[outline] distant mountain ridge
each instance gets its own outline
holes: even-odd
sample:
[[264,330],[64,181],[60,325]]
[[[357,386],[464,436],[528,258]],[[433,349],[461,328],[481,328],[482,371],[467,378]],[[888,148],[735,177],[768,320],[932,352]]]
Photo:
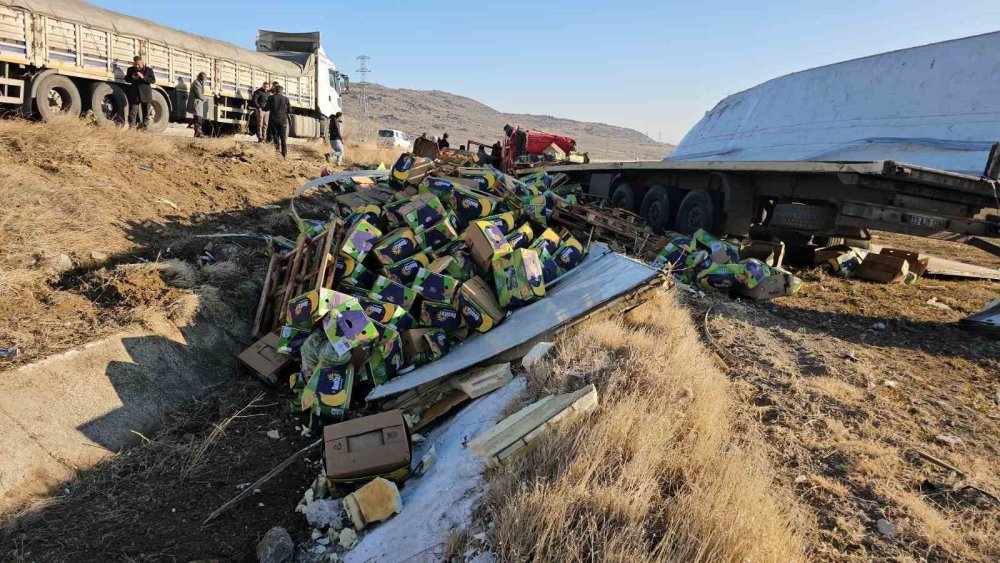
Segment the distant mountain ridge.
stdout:
[[[588,152],[592,159],[609,160],[660,160],[673,150],[673,145],[657,142],[636,130],[602,123],[578,121],[546,115],[514,114],[500,112],[473,99],[437,90],[396,89],[374,84],[368,84],[369,111],[374,129],[383,128],[402,130],[414,138],[422,133],[439,136],[443,132],[447,132],[454,148],[471,140],[491,143],[500,139],[506,124],[575,137],[579,152]],[[342,104],[350,123],[357,123],[361,114],[359,85],[355,84],[352,91],[342,97]]]

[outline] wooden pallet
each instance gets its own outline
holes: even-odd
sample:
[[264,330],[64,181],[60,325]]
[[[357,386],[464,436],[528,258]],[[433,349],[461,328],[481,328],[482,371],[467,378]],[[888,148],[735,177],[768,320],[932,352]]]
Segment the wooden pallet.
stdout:
[[301,233],[296,241],[294,250],[289,253],[277,251],[273,248],[271,261],[268,268],[255,319],[253,337],[258,338],[277,329],[283,324],[288,303],[295,297],[316,289],[332,289],[336,282],[336,256],[342,245],[345,231],[342,227],[342,223],[339,219],[331,222],[331,226],[323,233],[311,239]]
[[655,244],[659,237],[655,236],[641,217],[625,210],[613,208],[604,208],[564,203],[559,203],[553,211],[552,221],[569,229],[585,239],[587,244],[594,239],[622,246],[629,252],[640,256],[645,255],[651,244]]

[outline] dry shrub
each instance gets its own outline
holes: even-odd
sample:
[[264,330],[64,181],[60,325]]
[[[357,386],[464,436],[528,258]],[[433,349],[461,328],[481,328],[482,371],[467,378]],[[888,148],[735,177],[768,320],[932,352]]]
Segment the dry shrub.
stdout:
[[346,162],[360,165],[377,165],[383,162],[386,167],[391,167],[403,150],[397,147],[387,147],[381,146],[375,143],[345,143],[345,158]]
[[525,458],[492,472],[486,512],[494,524],[491,543],[504,561],[628,561],[665,560],[740,561],[744,560],[791,561],[803,558],[802,540],[790,526],[798,509],[789,492],[774,486],[760,443],[734,432],[728,382],[715,368],[685,314],[669,295],[661,295],[622,318],[592,324],[558,345],[556,356],[529,373],[529,400],[550,392],[566,392],[592,382],[599,386],[600,409],[566,426]]

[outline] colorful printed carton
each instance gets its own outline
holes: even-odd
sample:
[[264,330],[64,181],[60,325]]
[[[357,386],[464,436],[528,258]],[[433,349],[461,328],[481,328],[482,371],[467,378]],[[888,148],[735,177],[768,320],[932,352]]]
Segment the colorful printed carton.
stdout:
[[457,307],[465,322],[466,326],[471,329],[480,332],[486,332],[490,330],[504,319],[506,312],[498,303],[492,289],[480,277],[474,277],[463,283],[457,294]]
[[489,216],[496,210],[501,200],[498,198],[486,192],[472,188],[462,187],[457,187],[452,191],[451,208],[459,218],[465,221],[469,221]]
[[414,231],[408,227],[401,227],[391,232],[377,242],[373,247],[373,251],[381,264],[386,265],[397,263],[418,253],[420,248],[415,238]]
[[378,300],[401,306],[407,310],[411,307],[416,296],[414,291],[398,282],[382,276],[380,276],[376,279],[371,292],[373,297]]
[[382,232],[370,223],[363,219],[359,219],[354,225],[347,230],[341,252],[342,255],[348,256],[359,262],[363,260],[367,254],[373,247],[378,238],[382,236]]
[[444,207],[436,196],[428,193],[423,193],[412,197],[406,204],[399,208],[398,214],[402,217],[404,222],[416,233],[433,225],[443,220],[446,212]]
[[498,302],[501,307],[517,308],[544,296],[545,290],[542,268],[537,252],[529,249],[518,249],[498,257],[494,260],[492,266]]
[[357,299],[340,293],[344,298],[332,306],[328,314],[323,320],[323,328],[336,353],[341,356],[353,349],[367,344],[375,340],[378,336],[377,329],[370,319],[366,316],[361,305]]
[[309,330],[327,313],[336,294],[333,290],[325,289],[317,289],[296,297],[288,303],[286,314],[286,324],[298,328]]
[[448,245],[458,238],[458,221],[452,213],[446,212],[444,218],[437,223],[415,233],[415,238],[419,246],[423,249],[429,251],[435,251]]
[[411,285],[420,269],[429,265],[430,260],[427,254],[421,252],[398,262],[384,267],[385,274],[391,279],[407,287]]
[[464,326],[464,320],[456,308],[449,303],[443,303],[424,300],[421,306],[419,321],[420,326],[438,328],[448,331],[456,330]]
[[450,303],[453,299],[456,292],[460,284],[459,280],[444,274],[435,272],[428,268],[421,268],[418,272],[411,288],[427,300]]

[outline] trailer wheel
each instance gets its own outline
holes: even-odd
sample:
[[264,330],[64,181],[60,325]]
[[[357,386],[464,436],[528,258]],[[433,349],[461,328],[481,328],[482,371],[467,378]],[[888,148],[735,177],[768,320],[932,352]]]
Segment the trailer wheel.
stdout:
[[610,199],[611,206],[622,208],[631,211],[635,211],[635,198],[633,189],[628,183],[619,183],[612,193]]
[[124,91],[117,85],[104,82],[96,82],[90,86],[90,104],[97,124],[104,126],[120,126],[126,123],[129,105]]
[[49,120],[56,116],[64,115],[79,116],[82,110],[82,100],[77,86],[67,77],[56,74],[49,74],[41,79],[38,83],[35,98],[36,109],[43,120]]
[[160,133],[166,130],[169,123],[169,115],[170,111],[168,102],[165,95],[161,91],[153,89],[153,100],[150,105],[150,124],[147,130],[154,133]]
[[654,185],[646,194],[643,198],[640,208],[640,215],[646,219],[652,231],[656,234],[660,234],[668,228],[671,217],[671,211],[670,198],[667,189],[659,185]]
[[715,230],[718,220],[715,202],[707,191],[702,189],[697,189],[689,192],[681,202],[678,208],[675,223],[675,229],[682,233],[689,234],[701,229],[711,232]]

